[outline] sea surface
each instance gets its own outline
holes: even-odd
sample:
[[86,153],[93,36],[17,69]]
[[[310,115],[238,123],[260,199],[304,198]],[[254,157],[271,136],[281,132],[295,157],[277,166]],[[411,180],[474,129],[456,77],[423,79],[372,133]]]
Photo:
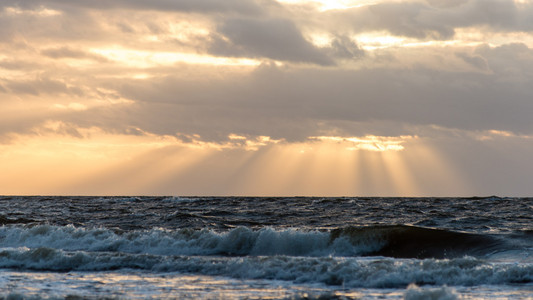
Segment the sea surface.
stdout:
[[533,198],[510,198],[490,197],[468,198],[420,198],[210,197],[25,197],[2,196],[0,202],[0,298],[9,299],[533,299]]

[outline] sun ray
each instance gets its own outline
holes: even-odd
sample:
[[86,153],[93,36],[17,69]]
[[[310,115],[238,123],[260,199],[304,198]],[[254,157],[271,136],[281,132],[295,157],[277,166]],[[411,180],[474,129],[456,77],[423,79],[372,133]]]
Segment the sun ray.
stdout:
[[[184,142],[174,137],[156,135],[141,131],[136,135],[109,133],[97,128],[76,128],[60,122],[47,122],[34,131],[38,136],[15,136],[17,143],[0,145],[1,161],[5,172],[0,175],[1,182],[10,186],[4,192],[19,191],[26,185],[25,192],[30,193],[63,193],[92,194],[95,189],[104,194],[166,194],[203,194],[282,196],[414,196],[427,194],[434,190],[444,192],[454,185],[458,194],[468,193],[467,184],[445,158],[420,138],[411,136],[389,137],[377,136],[349,137],[321,136],[298,142],[277,141],[266,137],[251,137],[235,134],[230,135],[225,143],[202,142],[197,135],[189,142]],[[51,176],[43,176],[45,171],[55,169],[58,174]],[[430,186],[438,182],[442,187]]]

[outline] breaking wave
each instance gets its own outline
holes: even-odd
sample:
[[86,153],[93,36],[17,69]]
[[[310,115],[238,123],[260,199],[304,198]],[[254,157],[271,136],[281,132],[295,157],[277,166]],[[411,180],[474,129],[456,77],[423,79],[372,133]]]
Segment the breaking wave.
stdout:
[[[299,283],[319,283],[352,287],[405,287],[410,284],[451,285],[465,285],[513,283],[533,283],[533,264],[529,261],[517,264],[486,260],[485,256],[497,253],[514,253],[512,248],[499,237],[409,226],[380,226],[339,228],[331,231],[263,228],[258,230],[242,227],[222,232],[205,229],[201,230],[186,229],[174,230],[157,229],[132,231],[121,231],[102,228],[78,228],[74,226],[28,225],[0,226],[0,267],[21,270],[68,271],[101,271],[127,269],[161,272],[172,272],[227,276],[232,278],[287,280]],[[414,297],[421,291],[413,290],[410,295]]]
[[[205,229],[201,230],[187,229],[172,230],[160,229],[129,231],[115,231],[104,228],[78,228],[71,225],[65,226],[39,225],[33,226],[17,225],[0,227],[0,245],[5,248],[27,247],[31,249],[43,247],[68,251],[113,252],[160,255],[191,255],[256,256],[277,255],[318,257],[325,256],[351,257],[358,256],[380,256],[400,258],[451,258],[467,256],[480,257],[514,249],[512,244],[500,237],[410,226],[378,226],[341,228],[330,231],[287,229],[277,230],[270,228],[255,230],[245,227],[240,227],[227,231],[221,232]],[[523,241],[520,247],[524,247]]]
[[406,286],[412,283],[420,285],[458,285],[467,286],[483,284],[522,283],[533,283],[533,264],[492,264],[480,259],[469,257],[443,260],[431,259],[420,260],[408,259],[376,258],[372,259],[331,257],[258,256],[234,257],[206,256],[170,256],[108,252],[66,251],[42,247],[37,249],[22,248],[0,249],[0,268],[9,268],[51,271],[103,271],[123,269],[129,269],[159,272],[174,272],[224,276],[245,279],[265,279],[290,281],[298,283],[320,283],[328,285],[341,285],[347,287],[393,288]]

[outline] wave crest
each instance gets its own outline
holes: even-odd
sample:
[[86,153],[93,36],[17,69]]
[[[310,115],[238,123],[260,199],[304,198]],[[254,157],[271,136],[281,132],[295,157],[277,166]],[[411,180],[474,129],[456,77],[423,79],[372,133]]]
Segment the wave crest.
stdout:
[[224,232],[218,232],[206,229],[200,230],[187,229],[173,230],[157,229],[122,232],[122,233],[103,228],[84,229],[71,226],[36,225],[31,227],[23,226],[6,226],[0,227],[0,246],[13,248],[20,247],[36,248],[45,247],[70,251],[104,251],[161,255],[224,255],[228,256],[243,255],[282,255],[303,256],[350,255],[356,254],[348,243],[340,240],[332,244],[329,240],[329,233],[318,231],[303,231],[294,229],[276,230],[269,228],[254,230],[247,227],[240,227]]
[[263,228],[255,231],[247,227],[239,227],[222,232],[205,229],[200,230],[190,229],[169,230],[163,229],[142,230],[119,232],[103,228],[78,228],[71,225],[67,226],[39,225],[33,226],[0,226],[0,246],[5,247],[25,247],[34,248],[45,247],[70,251],[103,251],[160,255],[194,255],[251,256],[272,255],[303,256],[382,256],[400,258],[450,258],[468,256],[480,257],[503,251],[512,250],[513,246],[502,239],[492,236],[410,226],[379,226],[338,228],[331,231]]
[[390,226],[349,227],[336,229],[331,232],[331,239],[346,238],[356,246],[365,246],[368,250],[364,255],[383,256],[401,258],[445,258],[460,257],[465,255],[478,256],[488,254],[500,249],[503,245],[502,241],[488,235],[477,234],[458,232],[441,229],[435,229],[402,225]]

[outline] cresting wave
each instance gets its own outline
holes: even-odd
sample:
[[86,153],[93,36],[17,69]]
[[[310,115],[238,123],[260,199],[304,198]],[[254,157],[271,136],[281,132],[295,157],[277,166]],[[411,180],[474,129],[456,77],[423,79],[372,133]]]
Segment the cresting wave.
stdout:
[[278,230],[267,228],[255,230],[245,227],[240,227],[224,232],[218,232],[206,229],[200,230],[185,229],[175,230],[158,229],[130,231],[115,231],[104,228],[78,228],[71,225],[65,226],[41,225],[33,226],[17,225],[0,227],[0,245],[5,248],[26,247],[32,249],[43,247],[67,251],[112,252],[158,255],[190,255],[255,256],[278,255],[319,257],[324,256],[352,257],[361,256],[382,256],[400,258],[451,258],[467,256],[480,257],[513,249],[513,245],[504,239],[488,235],[455,232],[439,229],[432,229],[410,226],[388,226],[346,227],[328,231],[288,229]]
[[68,251],[115,252],[137,254],[164,255],[220,255],[224,256],[265,255],[319,256],[335,255],[352,256],[360,254],[362,250],[352,246],[347,239],[339,239],[331,244],[328,232],[312,231],[302,231],[291,229],[278,231],[268,228],[255,231],[245,227],[239,227],[223,233],[205,229],[201,230],[183,229],[173,231],[169,230],[159,229],[118,232],[103,228],[86,229],[66,226],[38,225],[33,227],[27,226],[6,226],[0,227],[0,246],[9,248],[26,247],[32,249],[43,247]]
[[488,235],[457,232],[440,229],[433,229],[411,226],[398,225],[396,226],[347,227],[333,230],[331,233],[332,240],[345,237],[354,245],[367,244],[372,243],[381,245],[373,251],[365,253],[367,255],[374,255],[401,258],[445,258],[460,257],[465,255],[480,256],[497,252],[506,249],[504,241]]

